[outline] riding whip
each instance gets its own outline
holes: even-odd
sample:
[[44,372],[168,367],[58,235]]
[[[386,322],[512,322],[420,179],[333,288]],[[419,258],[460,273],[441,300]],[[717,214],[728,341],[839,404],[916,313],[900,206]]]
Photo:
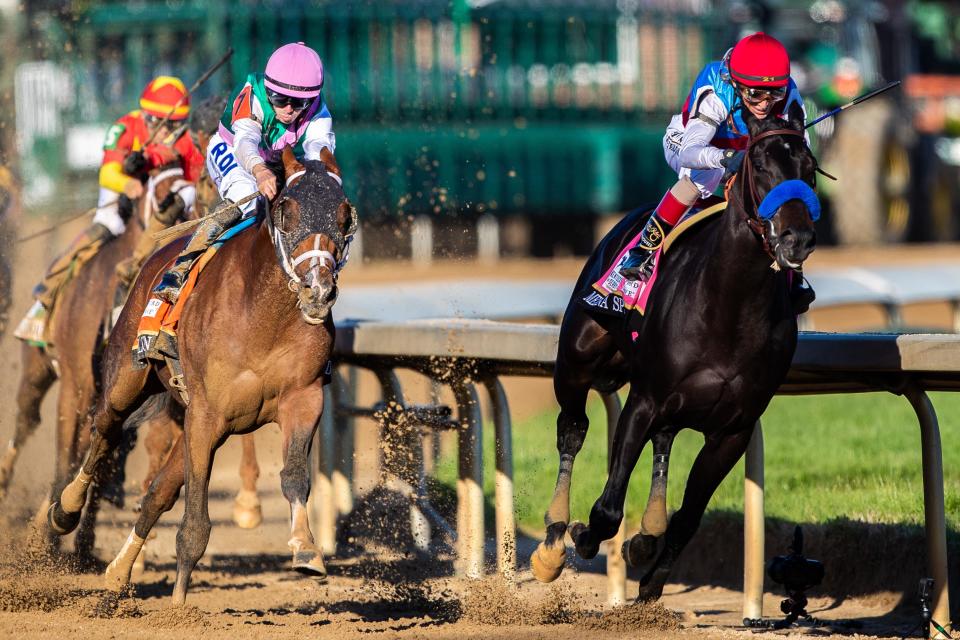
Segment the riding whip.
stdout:
[[181,105],[183,101],[189,97],[214,73],[222,66],[223,66],[232,55],[234,51],[232,47],[228,47],[226,53],[198,79],[174,105],[167,114],[153,130],[150,136],[142,146],[146,148],[153,140],[156,134],[169,120],[172,115]]
[[833,116],[850,107],[865,101],[889,90],[901,84],[901,80],[896,80],[891,82],[884,86],[854,99],[854,100],[834,109],[810,122],[806,124],[804,128],[809,128],[814,125],[823,120]]
[[[17,238],[16,243],[21,243],[49,233],[55,230],[59,227],[74,220],[87,216],[96,212],[99,207],[94,207],[81,213],[69,217],[59,221],[57,224],[19,238]],[[106,206],[116,203],[118,201],[114,201],[103,206]]]
[[253,200],[261,195],[260,191],[256,191],[236,202],[229,203],[200,218],[181,223],[159,232],[152,235],[158,243],[163,244],[175,237],[181,236],[187,231],[191,230],[207,219],[214,217],[233,208],[239,207]]

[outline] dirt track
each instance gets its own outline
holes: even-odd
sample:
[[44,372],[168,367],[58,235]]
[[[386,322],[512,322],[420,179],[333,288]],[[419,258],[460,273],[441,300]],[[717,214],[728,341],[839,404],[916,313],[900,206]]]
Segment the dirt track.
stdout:
[[[450,578],[450,556],[439,552],[426,559],[382,548],[374,539],[358,540],[329,561],[330,577],[325,585],[286,570],[287,506],[279,492],[279,442],[274,428],[257,433],[265,520],[258,530],[240,531],[230,521],[231,502],[237,483],[238,442],[229,442],[218,456],[211,485],[211,515],[214,527],[207,553],[194,575],[186,609],[168,609],[175,565],[174,538],[181,511],[178,507],[159,521],[157,539],[149,543],[148,571],[139,577],[131,598],[111,599],[101,590],[101,574],[66,571],[62,560],[51,564],[25,554],[26,522],[37,507],[51,477],[53,399],[44,404],[44,426],[25,448],[10,495],[0,508],[0,626],[3,637],[133,638],[258,637],[300,637],[309,634],[321,637],[486,638],[741,638],[755,637],[755,632],[739,630],[741,597],[738,591],[698,582],[702,586],[668,585],[662,608],[631,610],[598,617],[606,597],[601,563],[568,570],[552,588],[537,584],[523,566],[516,594],[493,583],[471,583]],[[813,598],[809,611],[820,619],[859,619],[864,637],[897,637],[917,621],[892,612],[900,596],[880,593],[857,599]],[[542,274],[548,265],[514,262],[485,269],[470,263],[446,263],[428,271],[390,265],[346,270],[342,283],[431,278],[489,277],[532,278]],[[889,261],[955,261],[959,253],[955,247],[925,248],[849,253],[818,251],[810,266]],[[29,290],[51,253],[49,247],[64,245],[71,228],[44,247],[28,246],[17,258],[13,320],[26,309]],[[0,345],[6,375],[0,381],[0,438],[11,434],[14,390],[19,373],[17,346],[8,334]],[[98,532],[98,556],[108,561],[125,539],[134,518],[131,512],[105,508]],[[817,318],[819,328],[856,328],[854,322],[872,322],[864,313],[829,312]],[[514,397],[550,398],[546,380],[516,381],[507,390]],[[911,312],[927,326],[949,324],[949,308],[932,305]],[[551,276],[576,276],[579,259],[548,263]],[[145,458],[138,450],[129,462],[128,486],[138,484]],[[545,408],[543,399],[513,403],[520,414]],[[780,596],[767,593],[763,610],[769,616],[777,615]],[[390,529],[406,525],[394,512],[384,524]],[[528,541],[519,556],[525,561],[530,550]],[[636,583],[630,582],[628,593],[636,593]],[[830,637],[823,628],[816,636]]]

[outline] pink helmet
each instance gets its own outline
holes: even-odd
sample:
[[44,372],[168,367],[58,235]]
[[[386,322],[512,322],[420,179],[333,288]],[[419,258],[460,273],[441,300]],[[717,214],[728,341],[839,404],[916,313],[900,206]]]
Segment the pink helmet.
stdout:
[[315,97],[319,94],[323,85],[324,75],[323,64],[318,54],[302,42],[283,45],[270,56],[265,69],[265,86],[278,93],[288,96],[303,98]]

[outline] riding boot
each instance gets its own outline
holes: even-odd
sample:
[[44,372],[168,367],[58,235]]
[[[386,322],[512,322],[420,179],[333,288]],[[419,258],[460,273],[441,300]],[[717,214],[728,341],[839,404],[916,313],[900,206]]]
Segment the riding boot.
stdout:
[[816,298],[815,292],[804,279],[802,271],[798,269],[791,274],[790,301],[795,315],[800,315],[808,311],[809,307]]
[[653,268],[652,256],[656,250],[660,248],[665,237],[693,205],[700,194],[699,190],[689,178],[681,178],[671,189],[667,191],[643,229],[638,244],[630,249],[620,269],[620,273],[629,280],[647,281],[652,274]]
[[198,226],[186,246],[178,256],[173,266],[165,272],[160,282],[153,291],[153,295],[172,304],[176,303],[182,288],[193,265],[205,252],[222,233],[242,216],[242,212],[235,207],[223,212],[215,217],[204,219]]
[[113,237],[113,233],[102,224],[94,223],[77,236],[65,252],[56,258],[48,268],[43,279],[33,290],[34,297],[45,309],[50,310],[53,306],[56,296],[60,289],[66,282],[73,269],[74,264],[84,264],[96,254],[102,244]]
[[117,264],[116,271],[120,284],[126,289],[132,284],[144,262],[157,248],[158,242],[154,235],[170,227],[170,225],[161,220],[156,216],[151,216],[148,220],[144,229],[131,255]]

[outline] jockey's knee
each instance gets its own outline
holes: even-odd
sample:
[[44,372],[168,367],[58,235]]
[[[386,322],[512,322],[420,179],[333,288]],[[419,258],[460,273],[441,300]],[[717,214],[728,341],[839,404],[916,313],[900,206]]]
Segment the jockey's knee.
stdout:
[[682,176],[673,186],[670,190],[673,196],[680,202],[688,206],[692,206],[701,196],[701,188],[687,176]]

